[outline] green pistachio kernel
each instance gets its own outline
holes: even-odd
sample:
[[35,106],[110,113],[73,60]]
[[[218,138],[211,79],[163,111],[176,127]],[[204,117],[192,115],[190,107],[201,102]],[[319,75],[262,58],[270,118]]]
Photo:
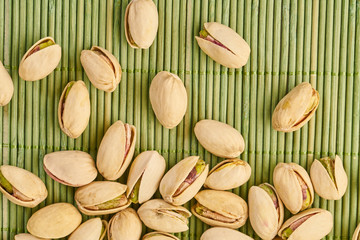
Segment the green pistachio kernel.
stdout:
[[105,210],[114,208],[119,207],[122,205],[120,199],[124,197],[124,194],[121,195],[113,199],[103,203],[96,205],[97,206],[99,210]]
[[8,181],[3,175],[1,171],[0,172],[0,184],[9,194],[13,194],[13,188],[12,186]]
[[204,207],[202,206],[198,203],[195,209],[196,212],[200,215],[204,214],[203,213]]
[[201,30],[199,33],[201,37],[205,38],[209,35],[207,31],[205,30]]
[[138,196],[139,190],[141,179],[142,178],[140,178],[135,185],[132,191],[130,196],[130,200],[134,203],[138,203]]
[[275,196],[275,194],[272,188],[264,184],[261,184],[259,187],[266,191],[268,195],[272,196],[270,197]]
[[195,169],[196,169],[196,173],[199,174],[203,172],[205,168],[206,165],[204,160],[199,159],[196,164]]
[[310,192],[307,188],[306,193],[306,198],[303,202],[302,209],[300,210],[303,210],[309,207],[309,206],[311,202],[311,199]]
[[102,236],[106,229],[105,225],[104,224],[103,222],[102,224],[101,232],[100,236]]
[[47,40],[49,41],[39,44],[39,46],[40,50],[52,45],[54,45],[54,42],[50,40]]
[[293,230],[289,227],[283,231],[282,234],[282,238],[284,239],[288,239],[293,232]]
[[335,166],[334,165],[334,160],[329,157],[324,157],[326,158],[321,158],[320,161],[323,166],[324,166],[333,182],[335,183],[334,170]]
[[66,99],[70,91],[70,90],[74,84],[76,82],[71,82],[68,87],[66,91],[64,99]]

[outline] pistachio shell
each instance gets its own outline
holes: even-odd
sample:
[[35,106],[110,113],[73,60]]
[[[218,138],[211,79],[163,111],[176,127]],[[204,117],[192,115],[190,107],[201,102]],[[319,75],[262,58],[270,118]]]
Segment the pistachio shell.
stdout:
[[299,165],[295,163],[278,163],[274,170],[273,179],[274,185],[281,199],[286,207],[291,213],[295,214],[302,210],[303,200],[303,196],[302,189],[296,174],[300,176],[306,184],[308,188],[310,195],[310,203],[308,207],[310,207],[314,200],[314,192],[312,184],[309,176],[305,169]]
[[122,70],[120,65],[116,58],[110,52],[105,49],[98,46],[94,46],[89,50],[82,50],[80,58],[81,63],[89,79],[94,86],[99,89],[108,92],[112,92],[115,90],[121,79]]
[[162,71],[157,74],[152,81],[150,87],[149,92],[149,96],[152,108],[157,118],[162,125],[166,128],[171,129],[177,126],[182,120],[186,112],[187,106],[187,93],[184,85],[181,79],[176,75],[166,71]]
[[247,63],[250,53],[250,47],[242,37],[232,29],[226,26],[216,22],[209,22],[204,24],[204,28],[212,38],[221,43],[223,46],[203,38],[199,37],[195,37],[197,41],[200,48],[210,57],[215,61],[220,64],[227,67],[232,68],[239,68],[243,66]]
[[150,47],[154,40],[156,36],[158,28],[158,14],[156,6],[152,0],[132,0],[128,5],[126,9],[125,16],[125,34],[127,41],[132,48],[139,48],[146,49]]
[[215,120],[210,120],[206,119],[198,122],[195,126],[194,130],[196,137],[202,146],[208,151],[217,156],[225,158],[234,158],[240,155],[244,151],[245,147],[244,139],[240,133],[236,129],[229,125]]
[[239,196],[233,193],[225,191],[211,190],[203,190],[196,194],[195,198],[197,202],[211,211],[215,213],[234,220],[234,222],[229,223],[218,220],[212,219],[199,214],[196,211],[196,205],[193,205],[191,209],[192,213],[202,221],[207,224],[211,226],[220,227],[226,227],[234,229],[240,227],[244,225],[248,217],[248,208],[246,202]]
[[222,227],[214,227],[205,231],[201,236],[200,240],[246,240],[252,240],[254,239],[236,230],[231,229]]
[[96,209],[98,210],[88,209],[92,207],[107,202],[116,198],[123,194],[125,194],[127,186],[117,182],[101,181],[96,181],[79,188],[75,193],[75,200],[77,205],[79,209],[83,214],[90,215],[103,215],[110,214],[118,212],[123,209],[127,208],[131,203],[129,200],[125,205],[112,208],[108,209]]
[[246,162],[239,159],[228,159],[223,161],[218,164],[210,171],[208,176],[205,182],[204,186],[216,190],[227,190],[239,187],[248,181],[250,177],[251,173],[251,169],[250,165]]
[[139,240],[141,236],[142,230],[142,224],[140,219],[135,210],[131,208],[126,209],[119,212],[111,218],[111,219],[108,226],[109,240],[124,240],[122,239],[131,240]]
[[179,162],[168,171],[164,176],[160,183],[159,191],[165,201],[175,205],[182,205],[191,200],[202,187],[206,179],[208,173],[209,167],[207,163],[205,168],[201,174],[197,177],[195,181],[186,188],[183,192],[176,196],[173,196],[177,190],[187,177],[192,170],[196,165],[199,159],[199,156],[191,156],[184,159]]
[[272,125],[275,130],[285,132],[290,132],[295,131],[299,129],[309,121],[314,114],[318,106],[320,98],[319,94],[308,82],[303,82],[294,88],[285,96],[281,100],[277,105],[273,113],[272,120]]
[[5,165],[0,166],[0,171],[4,177],[11,185],[14,188],[22,195],[26,197],[31,199],[30,201],[22,199],[13,194],[8,193],[0,184],[0,190],[4,195],[8,199],[12,202],[18,205],[26,207],[33,208],[46,199],[48,193],[45,185],[39,177],[27,170],[13,166]]
[[81,215],[74,206],[68,203],[54,203],[56,204],[49,205],[39,210],[32,215],[29,220],[27,224],[27,230],[33,235],[42,238],[62,238],[68,235],[74,231],[80,224],[82,219]]
[[10,75],[9,74],[6,70],[1,61],[0,62],[0,87],[1,85],[0,92],[0,106],[4,106],[8,104],[13,96],[14,88],[13,82]]
[[38,238],[36,237],[31,235],[31,234],[26,233],[23,233],[15,235],[14,240],[46,240],[42,238]]
[[[68,240],[103,240],[106,234],[107,225],[108,225],[106,221],[99,218],[92,218],[83,223],[69,236]],[[102,233],[103,226],[105,231]]]
[[[131,134],[130,142],[127,141],[126,134],[126,129],[124,124],[120,120],[112,124],[106,132],[100,144],[97,156],[97,167],[101,175],[108,180],[115,180],[119,178],[125,171],[129,165],[133,156],[135,147],[136,137],[136,129],[133,125],[129,125],[129,127]],[[127,143],[130,144],[128,152],[125,157]]]
[[180,239],[171,234],[163,232],[151,232],[143,236],[142,240],[178,240]]
[[345,194],[347,187],[348,183],[348,179],[341,160],[337,154],[334,160],[334,176],[335,182],[332,180],[327,171],[320,161],[315,159],[310,169],[310,174],[312,182],[314,186],[315,191],[320,197],[331,200],[337,200],[341,198]]
[[360,223],[355,230],[353,235],[352,240],[359,240],[360,227]]
[[[56,43],[52,37],[46,37],[41,39],[32,46],[24,55],[20,63],[19,68],[19,76],[23,79],[27,81],[35,81],[44,78],[50,74],[56,67],[59,63],[61,58],[61,47]],[[37,45],[51,40],[54,44],[50,46],[45,47],[45,48],[33,53],[32,52]]]
[[165,171],[166,165],[165,159],[156,151],[145,151],[138,155],[133,162],[130,168],[127,184],[127,197],[129,197],[135,186],[140,179],[140,183],[138,195],[138,202],[141,204],[146,201],[150,199],[155,193],[158,188],[161,179]]
[[321,239],[327,235],[331,230],[333,226],[333,217],[330,212],[323,209],[316,208],[312,208],[302,212],[292,217],[286,221],[278,232],[279,236],[281,236],[283,231],[296,221],[303,217],[308,215],[315,214],[311,216],[306,220],[298,227],[293,231],[288,240],[317,240]]
[[83,186],[92,182],[97,176],[97,172],[94,161],[89,153],[78,151],[60,151],[44,155],[44,169],[46,173],[56,181],[68,186],[77,187]]
[[139,217],[146,226],[152,229],[159,231],[176,233],[177,232],[183,232],[189,230],[188,223],[188,218],[192,215],[186,208],[179,206],[175,206],[168,203],[161,199],[153,199],[144,203],[138,210]]
[[269,240],[273,239],[276,235],[282,224],[284,219],[284,210],[282,202],[276,191],[274,187],[269,184],[265,183],[266,186],[272,189],[275,194],[277,201],[278,208],[275,207],[274,201],[270,196],[264,189],[259,186],[252,186],[249,191],[248,201],[249,205],[249,217],[251,225],[258,236],[265,240]]
[[[58,119],[61,130],[67,135],[72,138],[78,138],[83,132],[87,126],[90,116],[90,104],[89,93],[83,81],[72,81],[67,84],[61,96],[58,107]],[[68,87],[72,87],[69,90],[67,94]]]

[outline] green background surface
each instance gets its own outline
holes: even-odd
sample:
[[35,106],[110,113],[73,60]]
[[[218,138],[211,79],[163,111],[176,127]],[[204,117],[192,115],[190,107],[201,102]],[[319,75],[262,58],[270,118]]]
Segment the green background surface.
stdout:
[[[40,207],[56,202],[73,202],[74,189],[55,182],[45,174],[42,165],[44,155],[50,152],[69,149],[83,150],[90,153],[95,159],[98,146],[107,128],[118,119],[135,125],[137,129],[136,155],[145,150],[158,150],[168,162],[167,169],[187,155],[199,155],[213,166],[221,160],[203,149],[198,143],[193,132],[193,127],[198,120],[208,118],[228,123],[240,131],[246,141],[246,149],[240,157],[252,166],[251,180],[233,192],[246,199],[249,187],[264,182],[272,181],[272,172],[277,162],[296,162],[309,169],[314,158],[338,154],[343,160],[349,179],[348,191],[340,201],[327,201],[316,196],[313,207],[326,208],[334,214],[334,227],[327,239],[350,239],[360,217],[359,151],[360,103],[360,1],[278,0],[155,0],[159,14],[159,27],[157,37],[149,50],[133,50],[126,42],[124,31],[124,15],[128,0],[80,0],[0,0],[0,59],[10,73],[14,82],[15,92],[10,104],[0,108],[0,163],[15,165],[30,170],[41,177],[50,192],[48,198],[36,208],[32,209],[16,206],[2,197],[0,215],[1,239],[12,239],[16,233],[24,232],[28,218]],[[194,38],[201,29],[202,24],[209,21],[220,22],[236,30],[249,44],[252,51],[247,65],[240,69],[228,69],[217,64],[201,52]],[[161,70],[172,71],[184,81],[189,99],[187,112],[182,122],[172,130],[164,129],[156,119],[148,98],[148,89],[153,77]],[[321,97],[319,107],[314,118],[299,131],[286,134],[274,131],[271,126],[271,114],[280,98],[296,85],[304,81],[310,82],[319,92]],[[91,105],[91,115],[88,127],[78,139],[72,140],[60,131],[57,118],[57,107],[62,90],[68,81],[84,79],[90,93]],[[121,83],[113,93],[106,93],[93,88],[80,65],[80,52],[94,45],[98,45],[110,50],[119,59],[123,72]],[[18,77],[18,66],[22,56],[33,43],[49,34],[62,48],[62,59],[56,70],[45,79],[34,82],[26,82]],[[176,235],[182,239],[198,239],[207,226],[193,216],[189,223],[190,231]],[[250,235],[256,236],[248,223],[239,230]],[[286,219],[291,215],[286,211]],[[127,182],[123,176],[120,181]]]

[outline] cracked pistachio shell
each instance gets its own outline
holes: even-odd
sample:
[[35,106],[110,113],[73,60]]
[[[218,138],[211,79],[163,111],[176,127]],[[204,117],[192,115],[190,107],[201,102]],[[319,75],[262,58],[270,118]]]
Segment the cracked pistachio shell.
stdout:
[[100,173],[105,179],[110,180],[115,180],[122,176],[128,167],[132,159],[134,153],[136,138],[136,129],[134,125],[129,125],[131,133],[130,145],[129,150],[125,157],[125,150],[127,142],[126,139],[126,130],[125,126],[122,121],[118,120],[109,127],[101,141],[98,152],[97,157],[97,167]]
[[212,227],[214,228],[210,228],[204,232],[201,236],[200,240],[246,240],[252,240],[254,239],[244,234],[239,231],[232,229],[221,227]]
[[343,165],[342,161],[339,156],[336,155],[334,160],[334,175],[335,183],[329,175],[328,171],[326,169],[320,161],[315,159],[310,169],[310,175],[315,191],[320,197],[331,200],[338,200],[345,194],[347,187],[348,183],[348,179],[345,171]]
[[205,119],[200,121],[195,125],[194,130],[196,137],[202,146],[208,151],[217,156],[225,158],[233,158],[237,157],[244,151],[245,147],[245,143],[243,138],[239,131],[227,124],[214,120]]
[[223,161],[218,164],[210,171],[208,176],[205,182],[204,186],[216,190],[227,190],[239,187],[248,181],[250,177],[251,173],[251,169],[250,165],[246,162],[239,159],[228,159]]
[[[106,234],[106,230],[108,225],[107,221],[103,220],[99,218],[92,218],[83,223],[69,236],[68,240],[103,240]],[[103,227],[104,227],[104,231],[102,232]]]
[[131,240],[139,240],[141,236],[142,230],[142,223],[140,219],[135,210],[131,208],[127,208],[127,209],[121,211],[114,215],[109,222],[108,227],[108,235],[109,235],[108,239],[111,240],[124,240],[122,239]]
[[192,206],[191,210],[194,215],[202,221],[207,224],[211,226],[218,227],[225,227],[235,229],[240,227],[244,225],[248,217],[248,207],[246,202],[239,196],[231,192],[226,191],[210,190],[203,190],[196,194],[195,198],[199,204],[216,213],[229,218],[237,220],[232,223],[227,223],[220,220],[211,219],[204,216],[198,214],[195,209],[196,208],[196,204]]
[[163,232],[151,232],[143,236],[142,240],[178,240],[180,239],[171,234]]
[[23,233],[15,235],[14,240],[44,240],[46,239],[36,237],[31,235],[31,234],[26,233]]
[[[68,83],[64,89],[59,102],[58,111],[58,119],[61,130],[68,136],[72,138],[78,138],[83,132],[87,126],[89,121],[90,115],[90,102],[89,93],[83,81],[73,81]],[[68,90],[68,89],[69,87],[72,87]]]
[[165,171],[166,165],[165,159],[159,153],[155,151],[145,151],[138,155],[133,162],[130,168],[127,183],[127,197],[129,197],[135,186],[140,179],[140,183],[138,195],[138,202],[141,204],[149,200],[155,193],[158,188],[160,181],[163,176]]
[[149,48],[152,44],[156,36],[158,28],[158,14],[156,6],[152,0],[132,0],[128,5],[125,12],[125,34],[128,44],[133,48],[140,48],[145,49]]
[[182,120],[186,112],[187,106],[187,93],[184,84],[180,78],[176,75],[166,71],[162,71],[157,74],[152,81],[150,87],[149,92],[149,96],[152,108],[159,122],[166,128],[171,129],[177,126]]
[[33,199],[30,201],[24,201],[9,193],[0,185],[0,190],[8,200],[18,205],[31,208],[36,207],[40,203],[46,199],[48,192],[45,185],[39,177],[27,170],[13,166],[7,165],[1,165],[0,170],[5,179],[10,183],[12,187],[28,198]]
[[275,195],[278,204],[278,208],[275,208],[274,201],[264,189],[259,186],[252,186],[249,191],[248,199],[249,209],[249,218],[251,225],[258,236],[265,240],[271,240],[275,237],[283,222],[284,218],[284,208],[281,200],[276,191],[274,187],[267,183],[264,184],[268,187],[271,188]]
[[359,239],[360,233],[360,223],[355,230],[353,235],[352,240],[359,240],[360,238]]
[[90,215],[103,215],[115,213],[128,207],[131,203],[129,200],[125,205],[113,208],[100,210],[94,210],[89,208],[106,202],[114,199],[124,194],[125,194],[127,186],[123,184],[117,182],[103,181],[95,181],[91,183],[80,188],[76,190],[75,195],[75,201],[79,209],[83,214]]
[[45,172],[52,178],[56,181],[68,186],[77,187],[83,186],[92,182],[97,176],[97,172],[94,161],[88,153],[80,151],[60,151],[47,154],[44,156],[43,165]]
[[52,238],[56,239],[65,237],[72,233],[80,224],[82,219],[82,216],[74,206],[68,203],[54,203],[56,204],[49,205],[39,210],[32,215],[29,220],[27,224],[27,230],[33,235],[42,238]]
[[194,182],[185,189],[182,193],[175,197],[173,196],[176,191],[179,187],[184,181],[192,170],[196,165],[197,161],[199,160],[199,156],[191,156],[184,159],[179,162],[168,171],[164,176],[160,183],[159,191],[165,201],[172,204],[177,205],[182,205],[191,200],[202,187],[206,179],[209,170],[209,166],[207,163],[202,173],[198,176]]
[[188,220],[191,216],[191,213],[185,208],[181,206],[176,206],[168,203],[161,199],[152,199],[142,204],[138,210],[138,214],[143,223],[148,227],[157,231],[168,232],[174,233],[187,231],[189,229],[188,224]]
[[272,125],[275,130],[285,132],[290,132],[295,131],[299,129],[303,126],[311,119],[315,112],[319,104],[320,96],[318,92],[313,88],[310,83],[304,82],[294,88],[285,96],[281,100],[277,105],[273,113],[272,118]]
[[332,214],[328,211],[323,209],[316,208],[312,208],[304,211],[290,218],[283,224],[278,233],[279,236],[281,236],[282,232],[292,224],[296,221],[303,217],[313,214],[298,227],[295,229],[288,239],[289,240],[317,240],[321,239],[327,235],[332,230],[333,226],[333,218]]
[[275,188],[282,201],[286,207],[291,213],[295,214],[302,210],[303,200],[303,195],[301,186],[297,177],[298,174],[307,185],[310,195],[310,203],[307,209],[311,206],[314,200],[314,192],[312,184],[309,176],[305,169],[301,166],[295,163],[280,163],[276,165],[273,174],[273,180]]
[[0,106],[4,106],[8,104],[10,101],[13,95],[14,89],[14,87],[12,79],[8,72],[6,70],[1,61],[0,62],[0,87],[1,85],[0,92]]
[[218,63],[229,68],[239,68],[243,66],[247,63],[250,53],[250,48],[246,41],[236,32],[232,29],[226,26],[216,22],[209,22],[204,24],[204,28],[210,36],[225,46],[225,48],[215,43],[197,36],[195,36],[199,46],[208,56]]
[[98,46],[94,46],[89,50],[82,50],[80,58],[81,63],[89,79],[94,86],[99,89],[108,92],[113,92],[116,88],[121,80],[121,76],[122,72],[121,67],[117,59],[110,52],[105,49]]
[[[41,39],[32,46],[24,55],[20,63],[19,68],[19,76],[23,79],[27,81],[35,81],[44,78],[50,74],[56,67],[59,63],[61,58],[61,48],[58,44],[57,45],[52,37],[46,37]],[[50,41],[55,44],[48,46],[33,53],[33,51],[39,44],[44,43]]]

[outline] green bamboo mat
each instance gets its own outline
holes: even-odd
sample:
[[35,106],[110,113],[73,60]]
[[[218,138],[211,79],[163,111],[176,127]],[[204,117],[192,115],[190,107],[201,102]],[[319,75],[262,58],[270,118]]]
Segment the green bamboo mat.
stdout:
[[[248,183],[234,191],[246,200],[249,186],[272,180],[272,170],[278,162],[296,162],[308,169],[314,158],[338,154],[343,160],[349,179],[348,190],[341,201],[327,201],[316,196],[313,206],[329,209],[334,215],[335,226],[326,239],[349,239],[360,219],[359,149],[360,105],[360,0],[297,0],[155,0],[159,14],[159,31],[154,43],[149,50],[133,50],[126,42],[124,31],[124,15],[128,0],[0,0],[0,59],[10,73],[14,82],[15,92],[10,104],[0,109],[0,163],[14,165],[28,169],[41,177],[48,189],[49,195],[45,202],[33,209],[16,206],[2,197],[0,215],[1,239],[13,239],[14,235],[25,231],[27,220],[40,207],[56,202],[64,201],[73,203],[74,189],[55,182],[46,175],[42,167],[43,156],[50,152],[69,149],[83,150],[96,157],[97,149],[106,129],[118,119],[135,125],[138,132],[135,154],[152,149],[159,151],[167,160],[169,168],[184,157],[190,155],[199,155],[213,166],[222,159],[213,156],[199,145],[193,132],[193,127],[198,120],[208,118],[226,122],[241,131],[246,143],[246,150],[240,157],[252,166],[252,174]],[[247,65],[241,69],[229,69],[216,64],[200,50],[194,38],[198,34],[203,22],[216,21],[232,27],[249,43],[252,51]],[[148,96],[149,84],[156,73],[163,70],[170,71],[178,75],[184,81],[189,98],[188,110],[181,124],[173,130],[164,129],[156,119],[151,107]],[[301,81],[310,82],[320,92],[321,100],[315,117],[299,131],[286,134],[274,131],[271,126],[271,114],[280,98]],[[57,106],[62,90],[68,81],[84,79],[90,93],[91,103],[91,115],[89,125],[83,134],[76,140],[69,139],[59,128],[57,117]],[[80,64],[80,53],[82,49],[89,49],[93,44],[107,48],[119,59],[123,72],[121,83],[112,94],[97,90],[91,85]],[[62,59],[55,71],[44,80],[33,82],[25,82],[18,77],[18,65],[22,56],[31,45],[39,39],[48,35],[53,36],[56,42],[62,46]],[[176,235],[182,239],[199,239],[201,234],[208,227],[192,216],[189,224],[191,231]],[[255,237],[249,221],[240,231]],[[120,181],[127,181],[123,176]]]

